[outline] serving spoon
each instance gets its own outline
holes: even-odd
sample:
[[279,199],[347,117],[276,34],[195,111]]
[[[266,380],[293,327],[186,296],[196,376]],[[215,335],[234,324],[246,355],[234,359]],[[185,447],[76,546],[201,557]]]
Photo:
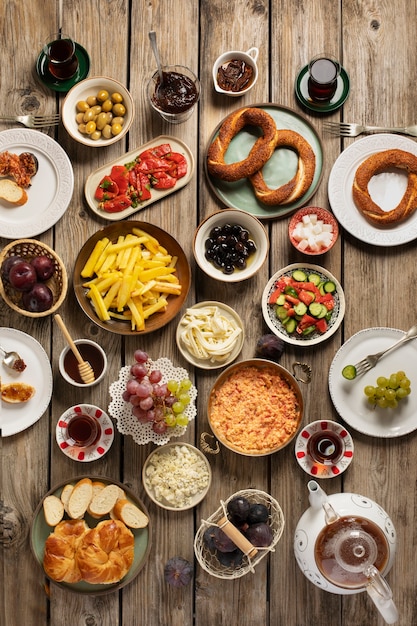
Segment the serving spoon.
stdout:
[[149,37],[151,45],[155,58],[159,75],[160,81],[157,87],[157,92],[161,89],[164,79],[161,62],[160,60],[160,56],[158,48],[156,41],[156,35],[155,31],[149,31]]
[[23,360],[20,356],[16,351],[7,351],[0,345],[0,351],[4,354],[3,363],[12,370],[20,372],[24,370],[26,366]]
[[77,347],[70,335],[68,330],[65,325],[60,315],[56,314],[54,318],[61,330],[78,362],[78,368],[81,378],[85,384],[90,384],[95,381],[95,377],[94,372],[89,362],[84,360]]

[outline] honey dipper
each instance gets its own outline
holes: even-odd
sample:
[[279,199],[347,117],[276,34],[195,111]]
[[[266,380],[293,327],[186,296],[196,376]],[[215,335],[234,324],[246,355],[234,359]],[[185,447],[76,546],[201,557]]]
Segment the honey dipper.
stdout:
[[66,327],[60,315],[56,314],[54,318],[61,330],[78,362],[78,368],[81,378],[85,384],[92,384],[95,380],[95,376],[92,367],[88,361],[84,361],[82,356],[77,348]]

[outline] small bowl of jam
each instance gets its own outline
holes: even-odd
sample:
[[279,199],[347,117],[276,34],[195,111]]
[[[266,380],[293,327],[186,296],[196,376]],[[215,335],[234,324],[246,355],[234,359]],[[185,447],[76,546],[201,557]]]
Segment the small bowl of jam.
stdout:
[[219,56],[213,66],[213,78],[215,90],[220,93],[234,97],[242,96],[248,92],[256,83],[258,76],[257,60],[259,52],[258,48],[252,47],[247,52],[233,51],[226,52]]
[[70,347],[66,346],[62,351],[59,358],[59,369],[62,376],[67,382],[76,387],[90,387],[95,385],[102,381],[105,375],[107,368],[107,358],[103,348],[93,341],[88,339],[78,339],[74,342],[77,348],[84,360],[89,362],[93,370],[95,380],[91,383],[87,384],[82,381],[78,366],[78,362]]
[[166,121],[176,124],[184,122],[191,116],[200,96],[200,83],[198,78],[189,68],[179,65],[162,67],[162,82],[158,71],[155,71],[148,83],[147,91],[149,101],[153,109]]

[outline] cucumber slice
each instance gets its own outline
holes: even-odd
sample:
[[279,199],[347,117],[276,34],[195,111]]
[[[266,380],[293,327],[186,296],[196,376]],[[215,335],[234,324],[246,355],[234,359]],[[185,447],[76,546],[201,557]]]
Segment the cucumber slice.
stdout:
[[348,380],[352,380],[355,379],[357,374],[355,366],[352,365],[348,365],[343,368],[342,372],[342,376]]
[[327,293],[332,293],[336,291],[336,286],[334,282],[332,281],[326,281],[323,286],[324,292]]
[[302,270],[296,270],[292,273],[292,277],[295,281],[300,282],[306,282],[307,280],[307,274]]
[[318,318],[322,312],[322,306],[324,306],[320,303],[314,302],[309,305],[309,311],[312,316]]
[[275,309],[275,314],[277,318],[278,319],[282,322],[288,318],[288,312],[286,308],[282,306],[277,306]]
[[317,316],[318,319],[326,318],[328,311],[327,307],[323,304],[320,304],[322,310],[321,311]]
[[298,304],[294,306],[294,310],[297,316],[303,316],[307,311],[307,307],[303,302],[299,302]]
[[281,306],[285,304],[286,301],[285,296],[284,294],[280,294],[277,300],[276,304]]
[[291,334],[295,331],[297,324],[296,320],[293,318],[289,318],[288,322],[285,324],[285,328],[288,333]]
[[308,281],[316,286],[318,286],[321,280],[320,276],[318,274],[312,273],[308,275]]

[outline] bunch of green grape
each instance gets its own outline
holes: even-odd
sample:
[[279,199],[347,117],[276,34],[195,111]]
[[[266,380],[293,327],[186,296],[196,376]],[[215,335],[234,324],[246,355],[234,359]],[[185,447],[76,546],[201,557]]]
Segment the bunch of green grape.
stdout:
[[369,403],[382,408],[390,408],[395,409],[400,401],[407,397],[411,392],[411,384],[409,379],[403,370],[392,374],[388,377],[380,376],[377,378],[375,386],[369,385],[365,386],[364,393]]

